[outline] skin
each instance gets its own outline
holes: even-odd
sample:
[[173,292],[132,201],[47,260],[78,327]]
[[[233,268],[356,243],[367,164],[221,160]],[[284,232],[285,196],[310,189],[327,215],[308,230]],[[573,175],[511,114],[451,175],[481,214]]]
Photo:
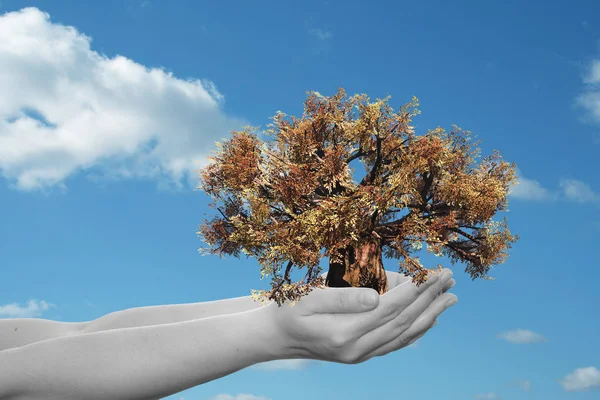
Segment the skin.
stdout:
[[[426,333],[455,296],[444,292],[454,285],[451,271],[445,269],[443,274],[417,287],[400,274],[388,272],[391,290],[380,297],[372,288],[336,288],[316,289],[292,307],[273,303],[260,307],[249,296],[212,302],[136,308],[109,314],[93,321],[78,323],[68,323],[34,319],[0,320],[0,399],[48,399],[158,399],[227,375],[257,363],[282,359],[304,358],[349,364],[355,364],[405,347]],[[362,295],[371,296],[375,302],[368,306],[361,303]]]
[[[280,309],[274,304],[268,305],[275,315],[276,324],[289,340],[295,350],[295,358],[304,358],[349,364],[356,364],[377,356],[381,356],[407,346],[426,333],[436,322],[437,317],[452,304],[447,303],[458,300],[454,294],[441,294],[454,285],[451,270],[445,270],[442,274],[434,277],[418,288],[413,284],[404,285],[396,283],[393,289],[380,296],[373,289],[357,288],[329,288],[311,293],[310,300],[291,309]],[[373,298],[374,305],[370,307],[361,304],[361,295]],[[329,292],[339,292],[340,304],[332,303],[333,296]],[[359,315],[355,313],[362,308],[368,310]],[[355,292],[346,296],[344,292]]]

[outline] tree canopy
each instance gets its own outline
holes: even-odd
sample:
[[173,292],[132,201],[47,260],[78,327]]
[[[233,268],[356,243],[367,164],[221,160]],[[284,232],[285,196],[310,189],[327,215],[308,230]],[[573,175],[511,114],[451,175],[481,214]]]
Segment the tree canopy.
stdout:
[[[323,256],[338,262],[342,251],[349,246],[358,247],[368,243],[378,243],[386,257],[399,259],[399,270],[412,278],[418,284],[423,283],[431,270],[423,266],[415,254],[425,245],[428,252],[449,258],[453,264],[458,261],[466,263],[466,271],[473,278],[487,278],[491,266],[505,262],[510,247],[519,237],[510,233],[505,217],[502,221],[491,220],[497,212],[506,210],[509,188],[516,181],[515,165],[502,160],[498,151],[478,161],[480,155],[479,142],[472,142],[471,133],[454,126],[449,133],[439,127],[417,136],[411,123],[412,118],[420,113],[416,96],[395,113],[387,103],[389,96],[371,103],[365,94],[348,97],[341,87],[334,96],[326,97],[309,91],[302,118],[290,117],[278,110],[265,134],[275,140],[266,144],[259,141],[254,126],[232,132],[232,137],[223,144],[216,142],[220,150],[207,167],[200,171],[200,187],[216,201],[209,205],[214,209],[218,200],[225,206],[217,208],[220,214],[210,221],[204,220],[197,233],[213,248],[199,249],[202,254],[229,254],[239,258],[240,251],[259,260],[262,277],[272,276],[272,291],[253,291],[255,297],[276,300],[280,305],[286,298],[294,302],[314,288],[325,286],[318,263]],[[350,162],[357,160],[364,165],[366,175],[359,183],[353,180]],[[298,282],[291,282],[290,273],[292,266],[308,269],[306,275]]]

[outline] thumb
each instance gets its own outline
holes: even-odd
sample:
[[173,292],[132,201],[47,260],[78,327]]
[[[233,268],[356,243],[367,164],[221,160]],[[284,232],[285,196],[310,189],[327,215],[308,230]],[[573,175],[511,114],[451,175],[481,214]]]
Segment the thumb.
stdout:
[[313,313],[357,313],[370,311],[374,309],[378,306],[380,297],[378,292],[373,289],[367,288],[360,288],[350,287],[352,288],[325,287],[327,288],[314,290],[309,297],[311,297],[311,305],[309,307]]

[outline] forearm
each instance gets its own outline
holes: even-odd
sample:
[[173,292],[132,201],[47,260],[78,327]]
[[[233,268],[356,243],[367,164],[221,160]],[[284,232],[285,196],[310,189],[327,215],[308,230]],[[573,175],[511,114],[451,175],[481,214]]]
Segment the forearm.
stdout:
[[111,313],[89,322],[82,323],[81,330],[82,333],[92,333],[111,329],[137,327],[172,323],[192,320],[248,311],[260,308],[260,304],[256,302],[249,296],[241,297],[205,302],[182,304],[151,306],[141,307],[128,309]]
[[36,342],[79,333],[83,325],[79,323],[62,322],[35,318],[19,318],[17,319],[0,319],[0,352],[5,350],[27,345]]
[[0,399],[59,399],[63,400],[76,399],[158,399],[224,376],[254,364],[287,357],[287,351],[265,308],[252,311],[170,324],[111,330],[100,332],[62,337],[32,344],[22,347],[0,352]]
[[32,318],[12,319],[0,319],[0,351],[27,345],[36,342],[56,338],[73,334],[98,332],[112,329],[138,327],[172,323],[248,311],[259,308],[259,304],[249,296],[214,301],[184,304],[153,306],[133,308],[111,313],[89,322],[63,322]]

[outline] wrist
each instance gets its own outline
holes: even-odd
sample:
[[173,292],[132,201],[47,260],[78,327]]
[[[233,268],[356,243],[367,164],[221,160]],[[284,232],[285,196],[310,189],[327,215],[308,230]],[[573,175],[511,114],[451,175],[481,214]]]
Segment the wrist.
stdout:
[[260,318],[264,318],[264,326],[267,328],[263,334],[272,345],[270,354],[271,360],[292,359],[298,359],[309,358],[306,351],[305,347],[291,336],[285,327],[285,323],[281,319],[282,311],[285,312],[282,308],[290,308],[289,304],[286,303],[279,307],[274,303],[262,307],[255,311],[265,314]]
[[252,364],[284,359],[291,358],[292,352],[289,340],[277,322],[272,309],[275,304],[270,304],[248,311],[237,314],[240,318],[240,331],[244,331],[243,338],[243,345],[248,348],[255,350]]

